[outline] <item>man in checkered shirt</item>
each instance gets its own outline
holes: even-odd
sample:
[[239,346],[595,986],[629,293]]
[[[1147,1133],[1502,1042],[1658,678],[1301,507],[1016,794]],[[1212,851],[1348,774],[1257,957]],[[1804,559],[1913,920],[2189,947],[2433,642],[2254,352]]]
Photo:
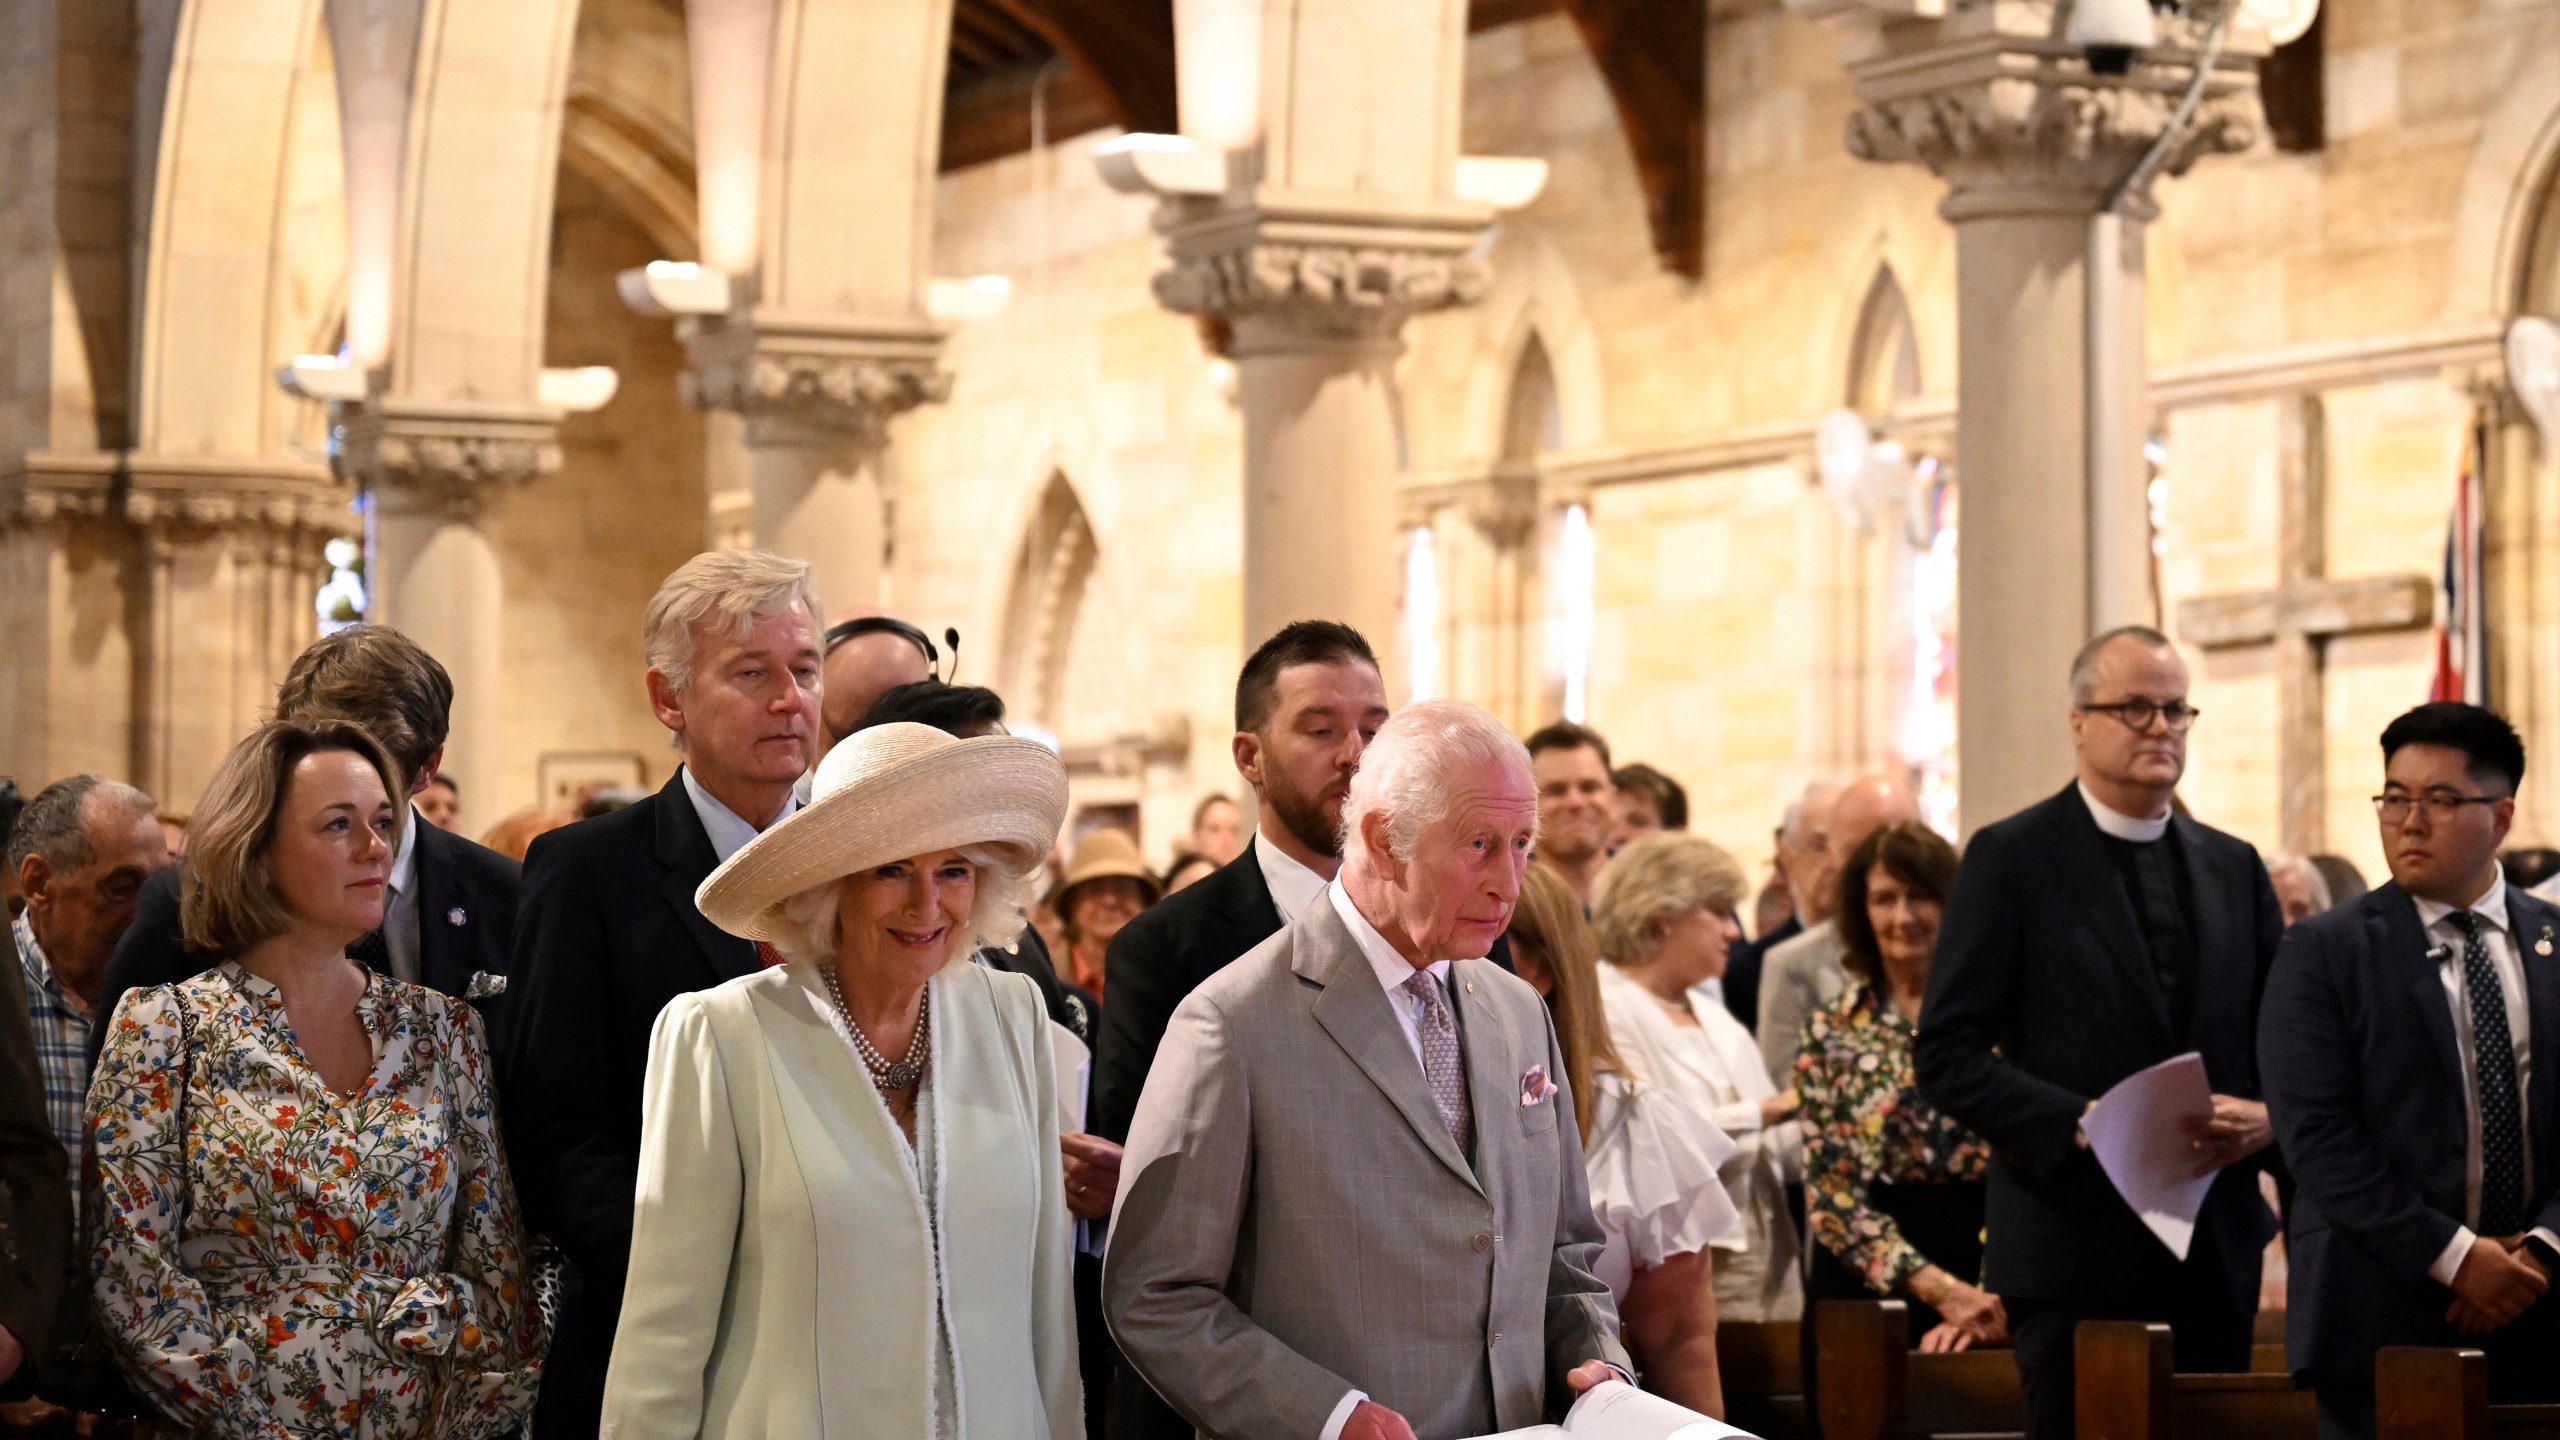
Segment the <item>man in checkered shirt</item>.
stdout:
[[107,962],[133,918],[143,882],[172,863],[151,797],[127,785],[85,773],[56,781],[29,801],[8,835],[7,864],[18,879],[27,909],[13,924],[49,1122],[68,1154],[75,1215],[83,1185],[80,1170],[93,1027],[108,1018],[95,1013]]

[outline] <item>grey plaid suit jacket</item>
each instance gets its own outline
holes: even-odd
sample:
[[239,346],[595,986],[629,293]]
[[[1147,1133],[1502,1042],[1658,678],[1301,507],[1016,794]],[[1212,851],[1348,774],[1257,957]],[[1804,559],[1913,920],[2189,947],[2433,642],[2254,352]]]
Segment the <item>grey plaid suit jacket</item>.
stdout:
[[[1322,896],[1295,922],[1202,984],[1175,1012],[1135,1113],[1103,1276],[1106,1315],[1123,1352],[1149,1383],[1204,1434],[1223,1440],[1315,1440],[1344,1393],[1355,1388],[1404,1415],[1423,1440],[1479,1435],[1537,1424],[1574,1366],[1597,1357],[1631,1371],[1609,1291],[1589,1270],[1600,1244],[1563,1068],[1543,1002],[1529,986],[1485,960],[1459,961],[1449,972],[1478,1137],[1473,1165],[1446,1133],[1387,997],[1343,920]],[[1522,1105],[1524,1072],[1541,1065],[1560,1088],[1541,1104]]]

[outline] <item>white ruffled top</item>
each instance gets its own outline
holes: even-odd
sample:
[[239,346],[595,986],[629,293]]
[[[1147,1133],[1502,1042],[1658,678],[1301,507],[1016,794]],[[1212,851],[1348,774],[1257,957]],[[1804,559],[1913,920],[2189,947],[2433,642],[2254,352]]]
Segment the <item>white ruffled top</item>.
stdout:
[[1742,1218],[1717,1173],[1736,1143],[1673,1092],[1658,1085],[1637,1086],[1618,1074],[1595,1075],[1589,1100],[1594,1119],[1585,1157],[1592,1208],[1607,1241],[1593,1269],[1622,1303],[1635,1271],[1656,1266],[1676,1255],[1702,1250],[1740,1227]]

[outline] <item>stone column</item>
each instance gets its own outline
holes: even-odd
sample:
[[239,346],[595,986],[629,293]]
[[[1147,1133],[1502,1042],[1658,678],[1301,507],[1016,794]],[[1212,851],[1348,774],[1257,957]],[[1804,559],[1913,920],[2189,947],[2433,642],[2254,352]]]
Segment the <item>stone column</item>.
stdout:
[[[2192,74],[2199,35],[2179,21],[2163,21],[2164,42],[2119,76],[2095,74],[2077,50],[2060,43],[2057,7],[2042,0],[1955,0],[1943,19],[1893,20],[1857,5],[1843,57],[1863,106],[1848,122],[1847,147],[1863,160],[1925,164],[1949,183],[1942,213],[1956,227],[1959,300],[1957,453],[1964,490],[1959,605],[1959,776],[1962,826],[1969,831],[2046,795],[2073,767],[2064,716],[2068,661],[2088,636],[2115,623],[2158,621],[2150,590],[2142,447],[2149,412],[2144,354],[2144,229],[2156,209],[2140,192],[2102,216],[2104,202],[2164,131]],[[2253,68],[2260,49],[2241,36],[2223,52],[2198,113],[2165,152],[2157,174],[2177,175],[2207,154],[2245,149],[2261,126]]]
[[465,796],[484,806],[506,791],[501,657],[504,590],[501,563],[486,524],[490,509],[508,490],[559,469],[556,412],[454,403],[430,407],[377,399],[349,415],[343,427],[341,465],[364,484],[372,498],[371,543],[374,582],[368,619],[400,629],[446,667],[455,691],[447,749],[448,768]]
[[209,463],[168,456],[132,457],[118,502],[136,541],[132,776],[170,812],[186,814],[230,746],[272,713],[276,685],[317,630],[316,595],[328,572],[325,545],[357,528],[348,493],[317,465],[295,461]]
[[1398,615],[1397,518],[1401,460],[1393,388],[1402,325],[1412,315],[1475,300],[1487,285],[1485,262],[1471,253],[1491,212],[1459,201],[1393,215],[1264,193],[1245,205],[1183,199],[1169,203],[1164,228],[1173,266],[1155,280],[1157,298],[1174,311],[1218,317],[1231,327],[1244,432],[1244,633],[1250,646],[1292,620],[1329,617],[1355,626],[1384,654],[1392,647]]
[[811,561],[817,591],[827,607],[882,603],[894,532],[894,488],[881,466],[889,420],[915,406],[947,399],[951,379],[936,365],[942,331],[927,321],[779,312],[762,308],[688,322],[684,334],[693,368],[684,381],[688,402],[740,416],[751,491],[752,543],[759,548]]

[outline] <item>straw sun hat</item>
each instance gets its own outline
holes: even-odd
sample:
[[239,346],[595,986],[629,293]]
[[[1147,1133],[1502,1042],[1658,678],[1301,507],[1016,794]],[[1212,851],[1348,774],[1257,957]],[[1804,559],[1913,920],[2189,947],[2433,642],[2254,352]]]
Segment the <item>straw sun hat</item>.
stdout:
[[889,723],[858,731],[827,752],[816,772],[812,801],[738,850],[703,882],[696,895],[699,911],[725,931],[755,940],[788,939],[794,927],[782,915],[783,901],[832,880],[914,856],[967,847],[996,850],[1023,876],[1037,870],[1062,826],[1068,802],[1067,778],[1058,756],[1037,741],[1007,735],[962,739],[923,724]]
[[1108,878],[1128,878],[1138,881],[1147,894],[1146,904],[1151,905],[1161,898],[1161,883],[1144,865],[1136,840],[1126,831],[1115,827],[1095,830],[1078,839],[1066,872],[1044,902],[1054,911],[1064,917],[1074,892],[1088,882]]

